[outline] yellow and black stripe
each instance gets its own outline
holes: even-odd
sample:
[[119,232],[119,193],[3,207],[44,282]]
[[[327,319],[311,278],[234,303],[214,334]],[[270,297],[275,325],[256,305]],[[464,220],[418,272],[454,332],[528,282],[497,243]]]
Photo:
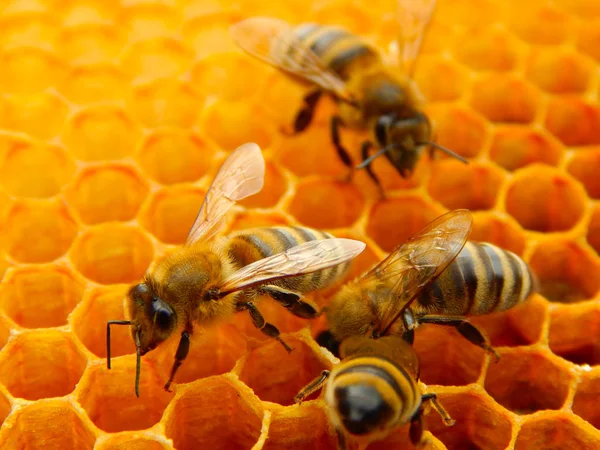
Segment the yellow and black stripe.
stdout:
[[[302,43],[305,48],[310,48],[319,58],[324,66],[336,73],[344,80],[348,78],[352,67],[357,65],[364,67],[381,63],[381,58],[378,52],[366,44],[361,37],[337,27],[320,25],[312,23],[308,23],[294,27],[294,34]],[[286,52],[290,57],[294,58],[293,49],[291,46],[277,50]]]
[[[243,230],[231,235],[228,247],[228,252],[236,267],[240,268],[260,259],[279,253],[306,242],[334,238],[329,233],[301,226],[282,226],[278,227],[268,227]],[[277,280],[275,284],[295,292],[305,293],[328,287],[346,273],[350,266],[351,260],[338,265],[304,275]]]
[[487,314],[507,310],[527,299],[535,289],[535,277],[526,263],[515,254],[488,243],[477,243],[467,242],[460,254],[437,279],[422,291],[413,308],[416,313],[457,315],[462,316]]
[[421,403],[421,395],[416,380],[401,366],[383,357],[373,356],[358,356],[353,358],[343,360],[341,364],[335,367],[331,374],[328,387],[328,402],[334,405],[340,422],[349,433],[356,435],[364,435],[400,424],[409,421],[418,409]]

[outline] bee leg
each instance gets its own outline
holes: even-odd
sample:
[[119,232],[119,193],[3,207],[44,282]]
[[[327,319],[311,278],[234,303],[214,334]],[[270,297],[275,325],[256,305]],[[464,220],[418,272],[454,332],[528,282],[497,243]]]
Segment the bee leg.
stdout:
[[343,122],[340,116],[332,116],[331,120],[330,125],[331,136],[332,142],[338,154],[344,165],[346,165],[350,170],[347,180],[347,182],[350,182],[352,178],[354,170],[354,165],[350,156],[347,150],[343,146],[341,142],[340,131],[341,126],[343,126]]
[[285,349],[289,352],[293,351],[293,348],[288,345],[280,336],[280,332],[277,327],[265,321],[263,316],[253,302],[247,302],[238,307],[243,309],[247,309],[249,312],[254,325],[257,328],[266,335],[275,339],[279,341],[283,345]]
[[428,323],[455,327],[460,334],[473,344],[480,347],[494,356],[497,363],[501,357],[494,348],[490,345],[488,341],[479,329],[478,329],[467,320],[460,317],[451,317],[432,315],[424,316],[418,318],[419,324]]
[[320,375],[300,390],[298,394],[294,398],[294,403],[301,403],[307,397],[318,390],[322,388],[323,385],[329,376],[330,372],[327,370],[323,370]]
[[346,438],[344,434],[341,430],[337,429],[336,428],[336,432],[338,439],[338,449],[341,450],[347,450],[348,448]]
[[[385,200],[385,193],[382,187],[379,179],[372,169],[370,161],[364,168],[366,169],[368,176],[373,180],[377,187],[380,193],[381,198]],[[372,142],[367,140],[368,141],[363,142],[361,149],[361,156],[364,161],[368,159],[370,155],[370,151],[373,146]]]
[[175,356],[175,360],[171,370],[170,376],[167,382],[164,387],[166,391],[170,392],[170,386],[179,367],[180,367],[187,356],[188,352],[189,352],[190,342],[189,338],[192,333],[193,329],[192,325],[188,323],[185,328],[181,335],[180,341],[177,348]]
[[317,317],[319,313],[315,307],[308,302],[302,299],[301,295],[295,292],[273,285],[266,285],[268,286],[263,286],[259,289],[259,293],[267,295],[275,300],[293,314],[299,317],[310,319]]
[[421,399],[422,403],[426,401],[430,401],[434,408],[442,418],[446,426],[454,426],[456,422],[439,402],[435,393],[430,393],[422,395]]
[[417,411],[411,419],[409,431],[410,440],[414,446],[421,446],[423,437],[423,424],[422,422],[423,408],[422,404]]
[[290,136],[297,134],[305,130],[311,123],[319,100],[323,92],[322,90],[318,89],[310,92],[303,98],[303,105],[296,115],[293,126],[291,130],[287,126],[280,129],[283,134]]

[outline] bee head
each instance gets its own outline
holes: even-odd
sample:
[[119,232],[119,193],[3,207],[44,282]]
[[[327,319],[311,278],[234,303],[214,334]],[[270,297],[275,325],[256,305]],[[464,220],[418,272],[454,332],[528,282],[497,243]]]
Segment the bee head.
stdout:
[[172,334],[177,324],[177,316],[172,307],[155,293],[149,284],[144,282],[133,286],[128,292],[129,304],[132,325],[131,330],[132,336],[137,346],[139,342],[140,355],[143,355],[155,348]]

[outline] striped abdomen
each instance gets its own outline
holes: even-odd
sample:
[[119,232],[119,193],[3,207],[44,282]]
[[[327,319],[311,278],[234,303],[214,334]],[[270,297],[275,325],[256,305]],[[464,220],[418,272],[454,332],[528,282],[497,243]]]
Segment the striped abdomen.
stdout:
[[[281,226],[279,227],[269,227],[244,230],[230,235],[230,241],[228,245],[228,251],[233,260],[236,267],[240,268],[260,259],[282,252],[308,241],[333,238],[331,234],[305,227],[295,226]],[[327,287],[332,284],[347,272],[352,262],[348,261],[339,265],[304,275],[279,280],[273,283],[282,287],[298,292],[304,293]]]
[[415,313],[459,315],[479,315],[507,310],[527,299],[536,289],[535,277],[526,263],[515,254],[488,243],[467,243],[460,254],[437,279],[423,290],[413,308]]
[[[377,51],[367,45],[362,38],[340,28],[309,23],[300,25],[294,29],[295,35],[301,40],[305,47],[310,48],[320,59],[324,66],[328,68],[337,74],[343,79],[347,79],[352,66],[358,65],[364,68],[372,64],[380,63],[381,59]],[[289,47],[286,51],[290,51]]]
[[375,356],[360,356],[350,359],[346,359],[333,370],[328,381],[326,393],[326,400],[332,410],[334,422],[339,422],[339,426],[343,426],[349,433],[356,435],[363,435],[380,431],[401,424],[408,422],[417,410],[421,402],[421,395],[416,380],[402,367],[386,359]]

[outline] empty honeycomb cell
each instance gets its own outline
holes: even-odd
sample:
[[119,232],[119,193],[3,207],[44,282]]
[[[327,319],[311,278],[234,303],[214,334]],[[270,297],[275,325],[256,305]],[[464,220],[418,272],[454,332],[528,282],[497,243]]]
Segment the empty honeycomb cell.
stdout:
[[[432,409],[426,414],[427,428],[436,438],[442,441],[449,450],[475,449],[502,450],[509,448],[512,432],[512,424],[507,414],[494,403],[481,389],[466,391],[458,391],[438,393],[438,400],[456,422],[455,426],[449,427],[444,424],[436,411]],[[436,389],[430,389],[433,393]]]
[[600,445],[600,432],[587,423],[575,416],[564,412],[552,413],[541,414],[526,421],[520,429],[515,444],[515,450],[543,449],[548,450],[561,450],[566,449],[589,450],[596,450]]
[[[440,60],[434,57],[427,58],[425,56],[419,59],[419,68],[415,75],[415,80],[421,92],[428,101],[435,102],[454,101],[461,97],[465,91],[468,77],[465,71],[455,63],[449,60]],[[440,73],[444,74],[445,83],[439,83]]]
[[88,65],[83,65],[73,68],[66,77],[63,83],[59,87],[62,94],[71,101],[76,103],[85,104],[107,101],[117,101],[129,95],[129,80],[122,70],[116,66],[109,64],[90,64]]
[[494,131],[490,151],[490,158],[499,165],[508,170],[512,171],[531,164],[538,163],[542,163],[555,166],[561,161],[564,152],[562,146],[555,139],[548,135],[524,126],[518,125],[506,125],[504,126],[498,126]]
[[111,1],[107,2],[100,0],[85,0],[72,4],[67,4],[63,12],[65,23],[69,25],[80,24],[111,23],[117,20],[121,11],[121,6],[120,2]]
[[[307,345],[304,341],[288,335],[284,338],[286,343],[295,350],[289,354],[280,343],[273,339],[264,342],[262,346],[250,351],[246,357],[240,375],[240,380],[250,387],[261,400],[280,404],[285,406],[294,404],[293,399],[298,392],[324,370],[329,368],[325,363],[324,357],[316,355],[314,347]],[[308,399],[316,398],[315,394]]]
[[518,54],[517,46],[514,40],[507,31],[500,29],[488,27],[483,27],[476,29],[470,29],[466,31],[464,37],[458,41],[456,56],[458,60],[472,69],[479,71],[496,71],[501,72],[513,70],[517,62]]
[[97,450],[173,450],[173,448],[164,437],[158,437],[157,435],[147,436],[141,435],[137,433],[133,434],[126,432],[121,433],[113,433],[99,437],[94,448]]
[[600,144],[600,135],[597,131],[600,126],[600,108],[595,104],[586,103],[578,97],[570,96],[563,96],[550,99],[548,103],[545,123],[546,129],[567,146],[574,146],[595,145]]
[[185,23],[182,30],[185,42],[192,46],[195,54],[196,58],[201,58],[214,53],[222,53],[237,50],[235,45],[229,34],[229,26],[241,18],[237,17],[232,14],[224,13],[217,13],[199,17],[190,20]]
[[522,255],[525,247],[526,238],[523,231],[514,219],[507,215],[502,215],[495,211],[478,211],[473,214],[473,226],[469,237],[470,241],[489,242],[518,255]]
[[281,171],[276,165],[269,161],[266,162],[264,183],[264,187],[260,192],[241,201],[240,204],[247,208],[267,208],[275,206],[286,192],[288,188],[288,184],[284,174]]
[[[354,185],[342,181],[317,179],[303,181],[297,184],[295,193],[289,205],[289,212],[300,222],[308,226],[318,228],[339,228],[351,226],[359,217],[364,206],[364,199],[359,189]],[[322,202],[323,198],[335,199],[331,202]]]
[[64,396],[72,392],[79,381],[86,367],[87,360],[79,351],[68,332],[50,329],[17,333],[7,344],[0,353],[0,380],[13,397],[22,398],[28,400],[37,400],[43,398]]
[[572,13],[585,19],[596,18],[600,16],[600,6],[593,0],[557,0],[557,5],[567,11]]
[[143,3],[133,4],[122,11],[121,21],[130,29],[129,39],[133,40],[154,38],[168,36],[176,33],[179,25],[180,18],[178,12],[166,4],[156,3]]
[[4,253],[5,252],[0,252],[0,282],[2,281],[6,272],[9,268],[13,266],[12,262],[9,261]]
[[222,149],[228,150],[233,149],[247,142],[254,142],[264,149],[271,146],[274,136],[274,131],[265,113],[260,106],[244,102],[233,102],[218,100],[207,108],[206,112],[201,125],[204,135],[215,142]]
[[[196,327],[191,340],[190,351],[184,363],[177,372],[174,382],[177,386],[203,378],[226,373],[232,370],[237,362],[247,351],[247,339],[232,323],[224,323],[216,326]],[[145,357],[157,362],[156,366],[161,369],[160,375],[163,384],[166,382],[173,364],[180,336],[179,334],[174,334],[172,338],[159,348]]]
[[306,450],[319,449],[323,450],[336,448],[336,437],[330,430],[329,421],[323,408],[311,402],[292,408],[281,407],[276,405],[268,405],[271,415],[268,438],[262,450],[281,450],[285,449]]
[[333,0],[325,3],[323,6],[315,8],[314,21],[323,24],[340,26],[347,30],[360,35],[364,35],[374,28],[376,18],[371,16],[366,5],[358,2],[350,2],[343,0]]
[[0,447],[13,449],[24,448],[35,450],[92,450],[96,439],[95,434],[88,419],[74,408],[73,404],[64,399],[51,399],[40,401],[27,405],[15,411],[13,415],[9,417],[10,424],[0,429]]
[[[553,353],[576,364],[587,364],[592,366],[600,364],[600,344],[596,338],[600,330],[600,311],[597,304],[590,302],[589,304],[576,306],[574,305],[562,306],[551,311],[549,333],[549,346]],[[580,332],[585,329],[585,333]]]
[[485,377],[485,389],[499,404],[518,414],[529,414],[537,411],[550,409],[555,410],[561,409],[566,402],[574,375],[561,363],[559,359],[546,352],[539,349],[523,347],[499,350],[501,357],[499,362],[490,364]]
[[[159,421],[168,403],[173,395],[165,391],[163,387],[163,382],[153,367],[144,361],[141,366],[140,397],[136,398],[134,390],[135,370],[135,358],[129,358],[125,360],[121,358],[113,361],[109,371],[104,360],[95,363],[88,367],[77,388],[77,399],[95,425],[102,430],[109,432],[116,432],[128,430],[141,430],[151,427]],[[119,414],[114,414],[117,409]]]
[[467,165],[455,160],[448,159],[439,162],[432,167],[428,190],[430,195],[449,209],[467,208],[474,211],[494,208],[499,191],[505,180],[503,171],[491,165],[473,162]]
[[59,201],[55,202],[45,202],[29,200],[22,200],[15,203],[11,209],[4,228],[4,240],[7,253],[15,260],[26,263],[37,263],[53,261],[67,252],[78,231],[77,226],[65,204]]
[[58,43],[58,47],[60,55],[68,60],[73,64],[90,64],[111,62],[119,55],[126,43],[126,39],[121,30],[109,24],[95,23],[97,24],[84,24],[77,26],[66,27],[62,28]]
[[[528,4],[518,3],[519,10],[519,14],[510,14],[508,18],[508,26],[522,39],[532,44],[545,45],[557,45],[565,41],[572,31],[573,25],[573,21],[566,12],[558,8],[554,5],[542,3],[534,4],[528,7]],[[578,27],[582,26],[584,24],[579,24]]]
[[268,66],[259,63],[239,52],[229,52],[212,54],[197,62],[192,68],[190,74],[191,85],[199,92],[204,95],[213,95],[229,101],[236,101],[247,99],[255,94],[257,86],[239,75],[245,73],[252,74],[253,78],[261,81],[266,75]]
[[9,414],[11,410],[11,406],[10,401],[4,394],[1,390],[0,393],[0,427],[6,419]]
[[598,292],[600,288],[600,259],[588,247],[584,247],[579,243],[564,239],[550,239],[539,242],[529,260],[529,264],[539,279],[541,292],[547,299],[554,302],[569,303],[593,298]]
[[486,26],[498,21],[499,17],[502,17],[503,3],[499,3],[492,0],[484,0],[478,3],[478,10],[477,14],[473,14],[473,4],[467,0],[457,0],[450,2],[441,2],[436,10],[436,15],[437,19],[444,23],[451,24],[455,24],[459,23],[465,27],[481,27]]
[[66,192],[67,198],[83,222],[91,224],[115,220],[126,221],[134,218],[141,204],[147,196],[149,189],[147,183],[133,166],[112,164],[108,165],[87,167],[82,170]]
[[535,88],[520,78],[508,75],[493,74],[482,77],[475,81],[472,89],[471,106],[491,121],[496,122],[519,123],[529,123],[534,120],[539,106],[540,94]]
[[529,80],[545,91],[556,94],[578,93],[582,93],[586,91],[591,78],[594,67],[591,63],[577,53],[565,51],[557,52],[556,49],[549,50],[544,48],[531,55],[527,64],[526,75]]
[[600,411],[597,407],[600,397],[600,369],[596,369],[583,373],[581,381],[577,387],[572,406],[573,412],[591,424],[597,429],[600,429]]
[[567,169],[569,173],[583,184],[586,189],[587,193],[591,198],[600,199],[600,180],[597,176],[597,167],[600,167],[600,148],[596,150],[590,150],[575,152],[568,163]]
[[177,185],[162,189],[154,193],[143,211],[139,220],[143,226],[161,241],[170,244],[183,244],[199,211],[205,196],[205,192],[197,187],[182,185]]
[[593,210],[591,220],[588,226],[588,230],[587,239],[588,242],[600,257],[600,204],[597,204]]
[[187,83],[169,79],[162,79],[139,86],[134,91],[130,107],[134,112],[136,117],[145,125],[152,128],[162,126],[167,126],[191,128],[202,108],[203,99],[197,95]]
[[55,43],[59,30],[57,17],[48,13],[32,11],[8,15],[5,15],[2,20],[2,31],[0,39],[2,43],[3,48],[12,48],[31,45],[36,46],[41,43],[45,43],[51,46]]
[[9,338],[11,333],[12,325],[7,318],[3,315],[0,319],[0,350],[2,349],[7,342]]
[[[123,304],[129,286],[125,285],[96,287],[87,291],[81,302],[73,312],[70,322],[75,336],[84,344],[87,349],[100,358],[106,358],[106,323],[110,320],[126,320]],[[111,355],[115,357],[135,353],[135,347],[131,335],[130,328],[125,326],[111,326]]]
[[188,47],[183,44],[186,42],[169,38],[152,38],[143,41],[139,41],[133,44],[126,49],[122,57],[122,62],[121,66],[125,68],[131,76],[139,80],[154,80],[162,78],[174,78],[182,74],[191,64],[194,57],[193,53]]
[[215,151],[196,135],[184,130],[170,129],[157,131],[147,137],[142,144],[138,152],[137,157],[144,171],[159,183],[166,184],[171,184],[197,181],[211,169],[211,164]]
[[54,95],[49,93],[36,93],[34,94],[27,94],[15,95],[9,99],[6,115],[3,119],[3,124],[7,129],[24,132],[34,137],[44,139],[48,139],[57,135],[60,133],[68,111],[67,105],[61,99]]
[[67,324],[67,317],[81,299],[85,287],[82,281],[67,268],[62,266],[48,265],[15,267],[7,276],[2,285],[0,292],[0,305],[3,311],[18,325],[28,328],[40,328],[60,326]]
[[140,130],[123,109],[117,106],[108,105],[90,106],[80,111],[67,122],[63,137],[66,145],[76,158],[88,161],[106,160],[122,158],[131,155],[140,137]]
[[[423,325],[416,330],[414,346],[420,358],[420,378],[426,385],[462,386],[478,382],[485,358],[485,351],[470,343],[455,330],[451,327],[435,325]],[[435,354],[435,358],[426,357]]]
[[0,167],[0,182],[8,193],[21,197],[29,197],[44,198],[56,195],[68,181],[75,171],[75,164],[63,147],[30,141],[15,141],[8,146]]
[[71,248],[70,257],[76,269],[90,280],[103,284],[124,283],[133,282],[141,278],[152,260],[154,252],[152,242],[147,235],[135,227],[112,223],[100,225],[90,228],[80,235]]
[[448,106],[436,107],[427,108],[430,120],[434,123],[434,136],[436,142],[467,158],[472,158],[478,155],[481,150],[487,137],[488,130],[486,120],[474,111],[457,105],[452,105]]
[[250,211],[239,212],[232,221],[230,226],[230,230],[238,230],[259,227],[265,227],[285,225],[290,225],[290,221],[286,216],[269,211],[267,212],[248,210]]
[[583,187],[572,178],[557,169],[536,164],[520,170],[510,182],[506,193],[505,202],[506,211],[516,219],[525,229],[541,232],[552,232],[565,231],[574,227],[581,219],[584,213],[586,196]]
[[443,213],[443,211],[435,207],[422,196],[412,195],[407,195],[376,202],[368,213],[367,233],[385,252],[390,252],[397,246],[404,243],[412,236],[426,225]]
[[596,60],[600,62],[600,19],[593,19],[580,22],[578,29],[579,33],[577,41],[577,47],[583,52],[587,54]]
[[3,92],[23,92],[36,93],[44,90],[59,83],[66,73],[66,68],[62,61],[54,54],[39,48],[31,47],[21,47],[10,50],[7,50],[0,54],[0,63],[3,69],[0,75],[0,84]]
[[513,347],[529,345],[539,342],[544,336],[544,326],[547,320],[548,316],[547,312],[548,308],[547,302],[540,296],[534,295],[528,299],[525,303],[518,305],[507,311],[480,316],[469,317],[469,321],[482,331],[494,347],[508,346]]
[[203,379],[186,386],[178,387],[177,395],[166,411],[164,423],[166,436],[172,439],[175,448],[208,448],[216,450],[243,450],[251,448],[259,438],[263,413],[260,401],[254,397],[249,389],[234,377],[225,375]]

